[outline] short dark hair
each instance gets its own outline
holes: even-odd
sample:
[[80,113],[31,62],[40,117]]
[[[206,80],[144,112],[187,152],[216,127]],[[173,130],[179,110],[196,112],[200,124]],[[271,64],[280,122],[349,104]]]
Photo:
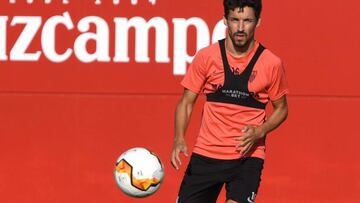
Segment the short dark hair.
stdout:
[[230,10],[234,10],[234,9],[238,8],[242,9],[247,6],[253,8],[255,11],[255,16],[257,21],[260,17],[262,8],[262,0],[225,0],[223,1],[224,9],[224,14],[225,18],[227,18],[229,14]]

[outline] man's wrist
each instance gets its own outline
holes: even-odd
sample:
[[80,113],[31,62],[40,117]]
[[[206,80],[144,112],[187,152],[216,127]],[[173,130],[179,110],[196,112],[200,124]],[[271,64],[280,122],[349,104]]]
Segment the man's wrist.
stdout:
[[183,135],[175,135],[174,140],[174,142],[182,141],[186,139],[185,138]]
[[266,129],[266,126],[262,125],[257,128],[260,138],[264,138],[268,132]]

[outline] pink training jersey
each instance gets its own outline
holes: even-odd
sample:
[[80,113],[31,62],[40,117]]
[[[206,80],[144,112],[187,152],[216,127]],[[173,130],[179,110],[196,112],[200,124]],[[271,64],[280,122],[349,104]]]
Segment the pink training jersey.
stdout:
[[[244,135],[241,131],[245,125],[258,126],[265,122],[266,118],[265,110],[251,107],[233,104],[207,101],[204,105],[202,120],[199,134],[194,147],[194,152],[208,157],[220,159],[235,159],[240,158],[240,153],[234,148],[238,143],[235,138]],[[219,43],[216,43],[200,50],[195,57],[181,83],[186,88],[198,94],[202,92],[206,94],[213,93],[224,84],[224,68],[220,50]],[[283,65],[280,59],[267,49],[265,49],[260,56],[253,69],[248,82],[248,88],[257,100],[263,103],[276,100],[288,93],[288,89],[285,77]],[[234,74],[241,73],[246,67],[254,55],[260,44],[256,41],[255,45],[249,53],[245,56],[239,57],[233,56],[230,52],[226,51],[227,59],[231,69]],[[258,142],[246,156],[265,158],[265,139]]]

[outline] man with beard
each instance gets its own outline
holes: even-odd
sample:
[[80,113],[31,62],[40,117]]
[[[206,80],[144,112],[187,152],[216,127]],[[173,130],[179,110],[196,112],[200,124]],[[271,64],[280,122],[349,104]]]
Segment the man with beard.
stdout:
[[[288,90],[283,67],[280,59],[254,39],[255,30],[260,24],[260,17],[262,6],[261,0],[224,0],[224,22],[228,29],[226,38],[199,51],[196,55],[181,83],[184,88],[184,92],[177,106],[175,116],[175,132],[174,145],[171,154],[171,162],[176,170],[181,164],[180,153],[188,154],[188,149],[185,139],[185,133],[197,96],[202,92],[206,95],[207,99],[204,105],[200,130],[187,168],[181,185],[177,203],[210,203],[215,202],[224,184],[226,191],[226,203],[235,203],[254,202],[259,187],[265,155],[265,138],[268,133],[276,128],[286,119],[288,111],[286,96]],[[269,100],[273,107],[272,113],[267,117],[264,109]]]

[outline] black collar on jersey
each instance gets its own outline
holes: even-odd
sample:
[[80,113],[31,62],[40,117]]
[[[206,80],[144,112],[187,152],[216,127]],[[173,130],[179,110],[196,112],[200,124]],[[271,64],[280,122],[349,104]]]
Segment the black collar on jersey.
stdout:
[[259,101],[254,98],[254,93],[248,91],[248,83],[253,69],[260,56],[265,49],[261,44],[260,44],[251,60],[242,73],[236,74],[231,69],[227,59],[225,45],[225,39],[221,39],[223,40],[219,40],[219,44],[224,68],[224,85],[218,89],[213,93],[207,94],[207,102],[218,102],[234,104],[250,107],[261,109],[265,109],[266,104]]

